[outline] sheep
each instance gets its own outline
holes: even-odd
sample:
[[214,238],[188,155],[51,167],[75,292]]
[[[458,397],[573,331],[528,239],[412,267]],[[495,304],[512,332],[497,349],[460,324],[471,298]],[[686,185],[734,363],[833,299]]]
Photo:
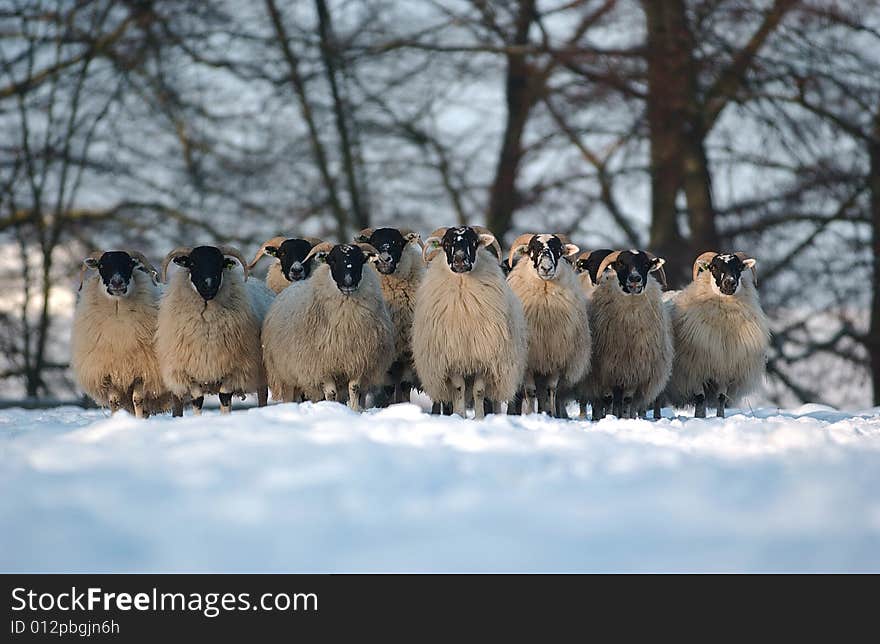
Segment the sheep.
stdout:
[[425,272],[421,251],[422,243],[419,234],[407,229],[383,228],[374,229],[368,228],[361,231],[355,238],[355,243],[368,243],[379,252],[373,263],[378,271],[382,292],[388,305],[395,332],[394,358],[388,374],[389,382],[386,386],[385,399],[395,402],[409,402],[413,386],[418,387],[412,356],[412,323],[416,292]]
[[[569,261],[565,259],[578,252],[579,248],[560,235],[546,234],[526,234],[517,238],[510,251],[509,264],[512,268],[507,278],[509,285],[522,303],[528,328],[528,349],[523,396],[527,412],[532,413],[537,390],[536,382],[541,385],[541,397],[538,401],[538,410],[547,412],[552,416],[560,415],[557,405],[557,387],[561,381],[566,388],[580,381],[589,368],[591,357],[591,341],[587,307],[587,298]],[[519,259],[526,255],[529,260]]]
[[598,281],[591,300],[590,321],[593,334],[594,368],[590,377],[594,386],[593,419],[602,418],[610,403],[617,417],[632,417],[635,411],[644,414],[648,406],[665,387],[671,373],[673,348],[669,314],[662,302],[660,284],[650,273],[657,272],[665,285],[665,276],[662,270],[665,260],[638,250],[612,252],[603,259],[597,271]]
[[717,417],[724,417],[726,405],[754,391],[760,386],[770,339],[769,324],[758,300],[755,260],[742,253],[724,254],[706,251],[694,261],[692,282],[670,300],[675,348],[672,376],[667,387],[667,397],[676,406],[695,405],[695,417],[705,417],[707,403],[715,402]]
[[[598,268],[604,258],[613,251],[609,249],[599,249],[591,251],[583,251],[574,258],[573,265],[582,290],[587,300],[588,306],[598,281]],[[580,382],[565,387],[560,395],[561,400],[577,400],[579,407],[579,417],[586,418],[586,404],[597,399],[591,368],[584,375]],[[595,359],[591,365],[595,367]],[[562,415],[561,407],[558,414]]]
[[322,243],[312,249],[306,259],[317,264],[310,279],[279,294],[264,322],[262,336],[266,369],[273,397],[278,391],[288,403],[301,391],[330,400],[347,399],[350,409],[360,411],[362,392],[381,383],[394,357],[394,329],[388,307],[383,297],[378,275],[369,262],[379,253],[368,244],[339,244]]
[[114,412],[122,408],[140,418],[168,409],[174,401],[163,383],[154,343],[159,306],[158,272],[139,251],[95,251],[84,259],[81,277],[89,270],[98,270],[96,274],[80,282],[80,295],[75,308],[71,340],[71,364],[78,386],[99,404],[110,408]]
[[[219,394],[221,413],[230,413],[232,396],[256,392],[260,407],[267,403],[267,383],[261,355],[260,334],[263,319],[274,295],[263,283],[248,280],[248,272],[245,261],[237,249],[225,246],[199,246],[194,248],[180,247],[170,252],[162,263],[162,280],[166,283],[168,266],[172,262],[184,269],[175,273],[160,302],[156,343],[164,383],[171,392],[179,396],[191,395],[194,414],[200,414],[205,394]],[[233,269],[237,260],[242,265],[243,275]]]
[[485,399],[496,402],[513,399],[524,375],[527,350],[527,329],[522,305],[509,286],[500,267],[500,245],[491,233],[478,231],[471,227],[439,228],[426,240],[423,255],[428,267],[417,293],[413,324],[413,348],[415,367],[425,392],[435,401],[452,401],[453,411],[464,418],[466,410],[466,383],[470,381],[476,419],[485,417]]
[[287,238],[279,236],[267,240],[259,249],[253,259],[247,266],[248,271],[252,271],[261,258],[267,255],[274,257],[277,261],[273,262],[266,274],[265,283],[276,295],[293,283],[308,278],[311,270],[307,264],[303,263],[305,258],[313,247],[323,241],[314,237],[293,238]]

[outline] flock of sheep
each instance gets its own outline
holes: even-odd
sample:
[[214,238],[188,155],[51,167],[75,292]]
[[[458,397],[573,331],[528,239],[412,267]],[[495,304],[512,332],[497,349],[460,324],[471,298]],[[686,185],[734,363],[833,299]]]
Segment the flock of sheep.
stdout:
[[[478,226],[439,228],[423,240],[411,230],[391,228],[363,229],[350,244],[332,244],[317,239],[277,237],[266,241],[249,264],[236,249],[225,246],[178,247],[166,256],[159,272],[139,251],[98,251],[85,258],[72,334],[72,366],[80,387],[99,404],[143,417],[169,410],[179,417],[187,400],[198,415],[206,395],[219,394],[221,412],[230,412],[232,396],[256,393],[261,407],[271,395],[280,401],[325,400],[345,402],[354,410],[362,409],[368,396],[375,406],[409,401],[413,388],[423,391],[433,400],[433,412],[465,416],[471,406],[477,419],[491,412],[565,414],[565,402],[578,401],[582,417],[588,404],[595,420],[610,412],[619,417],[659,417],[660,404],[695,405],[695,415],[703,418],[709,405],[722,417],[727,406],[760,385],[770,333],[756,291],[755,260],[740,253],[702,253],[693,264],[693,280],[683,291],[665,291],[664,259],[639,250],[583,252],[561,234],[531,234],[518,236],[506,256],[491,231]],[[264,283],[247,277],[264,255],[274,258]],[[178,267],[168,282],[169,265]]]

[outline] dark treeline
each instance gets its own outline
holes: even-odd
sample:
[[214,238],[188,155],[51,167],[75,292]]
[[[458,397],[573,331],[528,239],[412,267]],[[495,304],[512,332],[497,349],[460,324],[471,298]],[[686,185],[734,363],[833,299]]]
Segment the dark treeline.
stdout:
[[777,402],[880,403],[880,79],[880,6],[876,1],[616,0],[320,0],[241,2],[215,0],[2,0],[0,6],[0,376],[8,393],[31,396],[70,395],[66,334],[81,257],[95,248],[142,248],[156,263],[173,245],[228,241],[250,255],[266,237],[289,232],[345,240],[362,227],[392,223],[428,231],[441,224],[481,223],[509,242],[520,231],[566,232],[582,247],[644,247],[668,258],[673,285],[683,284],[695,255],[705,250],[745,250],[758,258],[763,302],[775,325],[767,395]]

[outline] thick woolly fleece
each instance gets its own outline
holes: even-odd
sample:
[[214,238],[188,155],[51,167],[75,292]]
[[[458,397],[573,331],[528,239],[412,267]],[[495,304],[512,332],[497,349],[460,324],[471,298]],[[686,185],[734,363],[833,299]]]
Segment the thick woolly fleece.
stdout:
[[695,394],[703,393],[705,383],[715,383],[705,388],[708,403],[720,393],[725,393],[732,403],[757,390],[762,383],[770,337],[769,325],[760,304],[758,294],[750,271],[743,271],[740,288],[732,295],[725,295],[714,289],[711,274],[704,270],[692,283],[666,303],[671,312],[674,334],[675,357],[672,376],[667,387],[667,395],[672,403],[678,405],[693,404]]
[[425,270],[420,248],[415,243],[410,243],[405,246],[396,270],[392,275],[379,274],[382,293],[388,305],[395,332],[394,362],[399,363],[404,371],[413,371],[412,327],[417,291],[425,274]]
[[178,270],[173,276],[160,304],[157,335],[157,349],[163,379],[168,389],[179,396],[195,393],[209,394],[222,393],[253,393],[266,385],[260,341],[262,321],[274,297],[273,293],[261,282],[254,280],[244,281],[240,268],[225,270],[219,292],[213,300],[205,302],[194,289],[187,270]]
[[281,263],[279,259],[273,259],[266,274],[265,283],[268,288],[274,293],[277,294],[284,290],[292,284],[283,274]]
[[459,275],[451,271],[443,253],[437,253],[431,261],[417,294],[413,325],[413,346],[415,367],[424,391],[435,401],[452,401],[450,377],[456,375],[467,377],[482,375],[486,382],[486,398],[499,402],[512,399],[522,382],[528,349],[527,330],[522,305],[509,286],[495,256],[485,249],[480,249],[473,270]]
[[522,304],[528,329],[528,348],[526,372],[542,376],[559,374],[562,384],[572,385],[582,378],[590,366],[592,345],[588,317],[588,302],[575,272],[567,261],[560,259],[555,279],[545,280],[540,278],[532,262],[523,257],[515,266],[508,276],[508,282]]
[[645,289],[637,295],[623,293],[616,275],[610,274],[601,277],[591,299],[590,320],[593,337],[593,369],[588,379],[597,396],[609,395],[615,387],[622,387],[625,393],[633,393],[633,411],[648,407],[665,388],[672,370],[673,347],[670,317],[662,302],[660,285],[650,274]]
[[77,382],[84,392],[101,405],[108,406],[111,388],[122,394],[121,406],[133,414],[132,391],[136,383],[143,383],[144,407],[150,414],[170,408],[171,398],[162,381],[154,340],[158,317],[160,290],[146,273],[136,270],[132,273],[131,292],[127,297],[110,299],[103,291],[104,287],[100,275],[94,274],[84,282],[74,313],[71,341],[71,364]]
[[320,396],[324,382],[336,383],[341,398],[345,396],[349,382],[359,379],[362,391],[381,383],[393,357],[394,331],[387,305],[382,295],[377,272],[369,265],[364,266],[361,281],[356,291],[348,295],[339,291],[326,264],[315,269],[311,277],[286,289],[276,298],[264,322],[262,340],[269,385],[274,398],[283,399],[293,391],[304,392],[311,397]]

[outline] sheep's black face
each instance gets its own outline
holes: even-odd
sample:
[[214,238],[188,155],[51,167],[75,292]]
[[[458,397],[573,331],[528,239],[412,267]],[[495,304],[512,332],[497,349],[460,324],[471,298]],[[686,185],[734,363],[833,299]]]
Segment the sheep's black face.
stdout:
[[212,246],[200,246],[192,249],[189,255],[174,258],[174,263],[189,269],[191,283],[200,296],[207,302],[215,298],[221,286],[224,269],[233,266],[235,262],[225,257],[220,250]]
[[312,247],[308,241],[301,239],[287,239],[278,247],[267,247],[266,251],[280,260],[282,272],[286,279],[291,282],[303,280],[308,278],[311,272],[311,264],[304,261]]
[[598,283],[598,270],[603,260],[613,251],[609,249],[599,249],[591,252],[588,256],[578,259],[575,268],[578,273],[588,272],[591,280],[594,285]]
[[528,254],[538,275],[541,279],[548,280],[555,277],[558,267],[559,260],[563,257],[564,251],[564,247],[560,239],[554,235],[536,235],[531,238],[528,247]]
[[364,264],[368,261],[367,256],[359,246],[347,244],[335,245],[327,255],[325,261],[329,265],[332,278],[341,292],[345,294],[351,294],[357,289],[362,278]]
[[92,259],[92,267],[97,268],[108,295],[116,297],[122,297],[128,294],[133,272],[139,264],[125,251],[109,251],[102,254],[96,265]]
[[473,267],[476,261],[477,252],[480,243],[480,239],[476,231],[469,227],[457,227],[448,229],[444,235],[441,244],[445,252],[448,265],[453,272],[460,273],[469,272]]
[[664,262],[658,258],[651,259],[644,251],[622,251],[615,262],[611,263],[611,268],[616,272],[621,289],[626,293],[636,295],[642,293],[647,283],[649,272],[658,268]]
[[399,230],[391,228],[380,228],[375,230],[368,241],[379,253],[376,260],[376,267],[379,272],[383,274],[393,274],[396,270],[407,242]]
[[715,256],[709,264],[708,268],[716,285],[721,292],[726,295],[731,295],[735,294],[740,284],[742,273],[746,266],[742,260],[737,255],[729,254],[720,254]]

